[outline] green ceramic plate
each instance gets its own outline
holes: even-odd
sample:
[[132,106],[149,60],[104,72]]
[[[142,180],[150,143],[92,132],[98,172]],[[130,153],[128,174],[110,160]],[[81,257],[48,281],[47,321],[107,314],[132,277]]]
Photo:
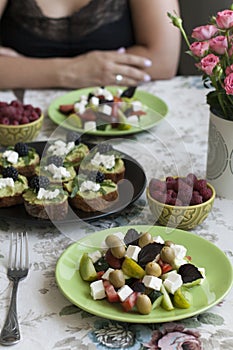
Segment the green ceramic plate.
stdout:
[[178,244],[183,244],[187,249],[188,253],[192,258],[195,265],[199,267],[204,267],[207,276],[202,285],[196,286],[191,289],[193,297],[193,305],[188,309],[176,309],[172,311],[167,311],[160,308],[154,310],[148,315],[141,315],[135,312],[125,313],[119,304],[110,304],[105,300],[97,301],[93,300],[90,294],[89,283],[82,280],[76,267],[83,253],[93,251],[99,248],[107,235],[111,233],[120,231],[126,233],[131,226],[124,226],[97,232],[84,238],[68,247],[61,256],[58,261],[56,268],[56,280],[61,291],[71,302],[87,312],[101,317],[125,322],[142,323],[153,323],[166,322],[183,319],[200,313],[208,309],[216,304],[226,296],[232,285],[233,272],[231,263],[223,252],[213,244],[206,240],[194,234],[182,230],[174,229],[167,231],[167,227],[147,226],[133,226],[137,231],[141,232],[150,231],[155,236],[159,235],[166,240],[171,240]]
[[[137,133],[150,128],[154,126],[162,120],[167,114],[168,108],[165,102],[159,98],[151,94],[141,90],[136,90],[134,97],[142,102],[147,108],[147,114],[141,118],[140,127],[132,127],[128,130],[118,130],[116,129],[91,131],[85,132],[89,134],[103,136],[117,136]],[[48,109],[48,114],[50,118],[54,123],[63,127],[67,129],[74,130],[80,133],[84,133],[84,130],[79,128],[75,127],[68,122],[66,116],[60,113],[58,109],[60,105],[65,104],[71,104],[78,100],[81,95],[88,95],[88,93],[93,91],[95,87],[81,89],[72,91],[54,100],[50,105]],[[113,87],[105,87],[113,93],[116,92],[119,87]]]

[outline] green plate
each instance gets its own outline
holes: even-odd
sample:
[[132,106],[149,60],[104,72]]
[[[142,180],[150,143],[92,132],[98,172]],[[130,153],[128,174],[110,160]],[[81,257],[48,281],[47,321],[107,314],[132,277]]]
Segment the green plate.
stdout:
[[[68,118],[63,114],[59,112],[59,106],[63,104],[71,104],[75,102],[79,99],[81,95],[87,95],[97,87],[93,87],[89,88],[81,89],[72,91],[54,100],[50,105],[48,109],[48,114],[50,118],[54,123],[63,127],[67,129],[74,130],[80,133],[86,133],[99,136],[116,136],[132,134],[141,132],[154,126],[162,120],[167,114],[168,108],[165,102],[161,99],[147,92],[140,90],[136,90],[134,97],[139,100],[147,107],[146,110],[147,114],[141,117],[140,122],[140,127],[136,127],[132,126],[129,130],[120,130],[114,129],[106,130],[88,131],[88,132],[83,129],[75,127],[66,120],[70,118]],[[114,94],[119,88],[119,87],[110,86],[105,88]]]
[[[82,239],[67,248],[58,260],[56,268],[56,280],[61,291],[69,301],[84,310],[90,313],[101,317],[124,322],[143,323],[153,323],[166,322],[178,320],[193,316],[202,312],[213,306],[222,300],[231,289],[232,283],[233,272],[231,263],[223,252],[213,244],[206,240],[194,234],[182,230],[174,229],[167,229],[166,227],[148,226],[143,225],[141,226],[128,226],[113,228],[97,232]],[[155,309],[148,315],[141,315],[136,312],[124,312],[120,304],[111,304],[105,300],[93,300],[90,294],[90,290],[89,283],[82,280],[77,269],[79,260],[84,252],[94,251],[100,247],[106,236],[112,233],[120,231],[126,233],[129,228],[133,228],[140,232],[150,231],[153,236],[159,235],[165,240],[171,240],[178,244],[182,244],[187,248],[187,252],[192,258],[193,263],[197,266],[205,268],[206,278],[202,284],[191,289],[193,297],[193,305],[188,309],[176,309],[171,311],[167,311],[161,308]]]

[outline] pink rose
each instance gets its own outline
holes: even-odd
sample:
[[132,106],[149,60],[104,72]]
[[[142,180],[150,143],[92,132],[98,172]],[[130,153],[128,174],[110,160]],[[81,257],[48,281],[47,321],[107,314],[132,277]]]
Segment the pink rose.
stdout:
[[190,46],[190,50],[192,51],[193,55],[198,57],[202,57],[206,55],[209,49],[209,43],[205,41],[201,41],[203,42],[193,42]]
[[231,10],[223,10],[225,11],[218,12],[216,18],[216,22],[218,27],[222,29],[228,29],[232,27],[233,27],[233,11]]
[[226,39],[226,37],[221,35],[222,36],[217,36],[209,40],[210,49],[216,53],[222,55],[225,53],[228,47],[227,37]]
[[212,25],[204,25],[206,26],[201,26],[194,28],[191,36],[193,36],[191,37],[200,41],[207,40],[211,38],[218,32],[218,28],[216,26]]
[[213,54],[208,54],[208,55],[201,59],[200,64],[199,66],[202,71],[208,75],[212,75],[213,71],[213,70],[219,62],[219,57]]
[[173,349],[181,350],[183,349],[202,350],[202,345],[200,339],[200,335],[197,331],[189,329],[185,329],[183,325],[171,323],[172,324],[164,324],[161,330],[156,330],[152,333],[152,337],[149,343],[144,344],[145,348],[152,350],[175,350]]
[[228,75],[231,73],[233,73],[233,64],[229,66],[228,66],[225,71],[225,74]]
[[224,80],[224,88],[226,92],[226,94],[231,95],[233,95],[233,73],[230,73],[229,76],[228,74]]

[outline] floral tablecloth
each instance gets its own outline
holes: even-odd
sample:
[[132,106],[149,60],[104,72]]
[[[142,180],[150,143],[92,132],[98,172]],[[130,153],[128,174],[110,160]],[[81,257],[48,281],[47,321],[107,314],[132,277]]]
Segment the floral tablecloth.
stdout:
[[[30,222],[17,222],[0,217],[0,329],[3,324],[9,304],[11,288],[6,273],[9,238],[11,232],[20,232],[24,230],[28,231],[30,246],[30,272],[28,277],[20,283],[18,295],[18,313],[22,337],[21,341],[13,349],[32,350],[66,350],[70,349],[87,350],[127,349],[138,350],[173,350],[177,349],[204,350],[233,350],[233,344],[233,295],[232,291],[217,305],[202,314],[176,322],[161,324],[128,324],[100,318],[90,314],[71,304],[61,293],[56,285],[55,274],[56,263],[63,251],[73,242],[86,235],[108,227],[140,224],[153,225],[154,221],[146,202],[145,192],[137,201],[118,216],[97,220],[91,223],[80,221],[75,225],[66,225],[59,227],[51,225],[34,225]],[[147,179],[175,173],[181,175],[193,172],[200,177],[205,177],[206,167],[209,111],[205,101],[206,92],[199,77],[177,77],[169,81],[159,81],[146,84],[140,88],[161,98],[167,103],[169,110],[167,116],[157,125],[147,131],[115,140],[116,147],[138,160],[144,168]],[[228,258],[233,262],[233,201],[217,197],[212,212],[202,224],[191,231],[212,242],[222,249]],[[47,109],[53,99],[67,92],[63,90],[30,90],[25,92],[24,102],[39,106],[44,110],[46,117],[42,131],[37,140],[47,140],[57,127],[46,115]],[[13,91],[0,91],[0,100],[9,101],[15,98]],[[59,129],[57,134],[64,131]]]

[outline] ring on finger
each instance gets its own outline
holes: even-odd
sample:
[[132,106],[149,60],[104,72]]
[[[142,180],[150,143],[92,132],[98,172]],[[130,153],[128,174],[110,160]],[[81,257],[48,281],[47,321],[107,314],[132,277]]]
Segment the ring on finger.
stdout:
[[123,76],[120,74],[116,74],[115,79],[117,83],[121,82],[123,80]]

